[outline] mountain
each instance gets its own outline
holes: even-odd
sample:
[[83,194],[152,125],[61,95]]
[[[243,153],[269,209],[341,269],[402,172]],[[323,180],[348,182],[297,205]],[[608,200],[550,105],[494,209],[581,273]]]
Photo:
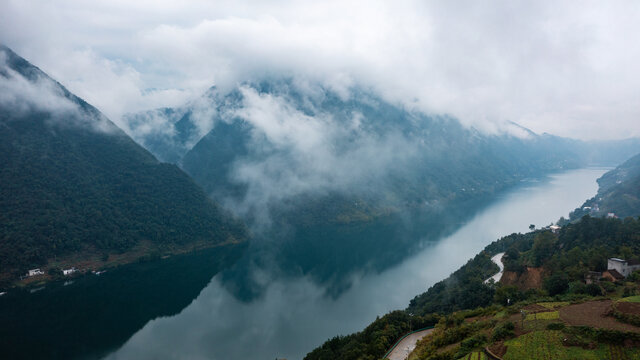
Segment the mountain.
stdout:
[[[244,83],[229,91],[212,88],[195,102],[176,109],[164,109],[129,116],[133,137],[158,156],[180,165],[212,197],[244,219],[264,241],[256,242],[255,246],[266,246],[259,252],[267,252],[288,273],[310,274],[321,281],[355,270],[380,270],[399,261],[426,240],[435,239],[453,229],[502,190],[525,179],[614,157],[640,147],[639,140],[630,140],[623,147],[616,143],[607,144],[607,151],[598,152],[599,145],[544,134],[538,135],[511,123],[503,133],[487,134],[465,126],[449,116],[430,116],[384,100],[367,90],[354,88],[348,94],[298,79],[269,78],[264,80]],[[148,125],[163,123],[161,127]]]
[[570,219],[575,221],[585,215],[598,216],[606,216],[609,214],[620,218],[640,216],[640,153],[623,163],[614,169],[606,173],[598,179],[599,189],[597,195],[585,202],[580,208],[576,208],[570,215]]
[[241,242],[248,238],[245,226],[221,209],[176,165],[159,162],[154,156],[137,144],[95,108],[79,98],[4,45],[0,50],[0,184],[0,273],[2,281],[10,281],[33,267],[58,268],[76,266],[95,269],[114,262],[121,263],[134,261],[143,256],[170,254],[191,249]]

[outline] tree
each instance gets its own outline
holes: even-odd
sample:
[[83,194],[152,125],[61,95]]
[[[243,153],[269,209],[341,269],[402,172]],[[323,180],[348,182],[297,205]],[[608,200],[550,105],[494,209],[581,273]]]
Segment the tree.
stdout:
[[529,228],[532,232],[535,228],[535,225],[534,224],[530,224],[529,227]]
[[585,292],[590,295],[593,296],[601,296],[602,294],[602,290],[599,285],[595,284],[596,283],[591,283],[586,286]]
[[506,285],[508,286],[503,286],[498,288],[495,293],[494,297],[494,301],[502,305],[508,305],[512,304],[517,301],[522,300],[523,296],[522,292],[515,286],[511,285]]
[[547,292],[551,296],[564,293],[569,287],[569,283],[567,275],[562,273],[556,273],[547,278],[544,283],[544,287]]
[[555,251],[556,247],[557,239],[551,232],[542,232],[536,236],[532,250],[534,265],[537,267],[542,265],[544,261],[551,257]]

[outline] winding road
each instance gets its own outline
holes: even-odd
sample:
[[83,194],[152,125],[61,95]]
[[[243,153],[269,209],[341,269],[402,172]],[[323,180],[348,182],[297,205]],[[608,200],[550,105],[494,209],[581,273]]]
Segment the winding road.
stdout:
[[415,349],[417,341],[423,338],[427,335],[431,333],[434,329],[428,329],[420,331],[411,334],[407,336],[398,343],[389,354],[385,359],[394,360],[406,360],[411,352]]
[[503,252],[497,254],[490,259],[494,262],[494,263],[498,265],[499,269],[500,269],[498,273],[497,273],[491,277],[485,280],[485,284],[489,282],[489,280],[493,279],[495,283],[499,282],[503,274],[504,268],[504,266],[502,262],[502,257],[503,257],[505,253]]

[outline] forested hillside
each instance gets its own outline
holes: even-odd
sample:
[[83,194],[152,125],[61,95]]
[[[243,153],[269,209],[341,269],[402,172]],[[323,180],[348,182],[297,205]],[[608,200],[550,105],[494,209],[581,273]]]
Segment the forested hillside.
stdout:
[[97,253],[108,259],[109,253],[125,253],[140,245],[140,256],[155,251],[171,251],[187,245],[209,246],[246,240],[247,233],[243,225],[225,213],[177,166],[158,162],[151,154],[138,145],[93,107],[67,91],[64,87],[6,47],[0,47],[0,85],[3,95],[0,99],[0,240],[0,275],[5,281],[24,274],[26,269],[42,266],[54,258]]
[[638,216],[640,213],[640,153],[612,170],[606,173],[598,180],[599,190],[596,196],[586,201],[581,207],[576,209],[569,217],[573,220],[579,219],[582,216],[589,214],[593,216],[601,216],[611,214],[620,218],[631,216]]

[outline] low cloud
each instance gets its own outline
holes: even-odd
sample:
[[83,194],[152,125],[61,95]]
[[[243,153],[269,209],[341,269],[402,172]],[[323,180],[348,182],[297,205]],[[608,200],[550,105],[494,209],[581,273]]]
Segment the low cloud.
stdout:
[[7,114],[12,118],[18,118],[36,113],[46,113],[48,123],[65,126],[80,126],[104,133],[113,133],[117,130],[110,121],[100,114],[96,113],[90,113],[81,109],[79,104],[70,99],[59,84],[47,77],[36,73],[28,79],[20,73],[12,69],[8,64],[7,54],[0,50],[0,107],[8,111]]
[[289,94],[270,94],[260,93],[251,87],[245,86],[240,89],[243,98],[242,107],[234,110],[226,117],[234,119],[241,119],[252,125],[250,145],[253,154],[236,160],[230,176],[234,182],[248,185],[248,192],[241,205],[245,209],[253,207],[265,208],[271,200],[278,200],[309,192],[338,191],[349,189],[357,193],[356,188],[377,183],[393,167],[400,167],[416,154],[415,139],[408,138],[398,131],[391,131],[378,135],[362,125],[363,115],[355,110],[343,114],[327,113],[315,108],[311,99],[301,100],[308,105],[302,109],[299,102],[292,101]]
[[268,2],[211,2],[195,0],[176,4],[169,2],[127,2],[66,0],[52,4],[42,1],[27,2],[7,1],[0,8],[0,40],[8,44],[114,119],[119,126],[128,127],[120,118],[123,113],[181,104],[215,84],[224,90],[250,79],[267,75],[302,76],[319,82],[345,95],[353,84],[371,89],[384,98],[429,113],[450,114],[479,129],[491,132],[512,120],[536,131],[581,138],[616,138],[640,135],[637,95],[640,84],[640,73],[635,65],[640,49],[633,36],[639,32],[640,5],[631,1],[609,2],[587,1],[579,4],[542,1],[533,3],[495,2],[488,6],[471,1],[439,2],[331,1],[313,4],[288,1]]

